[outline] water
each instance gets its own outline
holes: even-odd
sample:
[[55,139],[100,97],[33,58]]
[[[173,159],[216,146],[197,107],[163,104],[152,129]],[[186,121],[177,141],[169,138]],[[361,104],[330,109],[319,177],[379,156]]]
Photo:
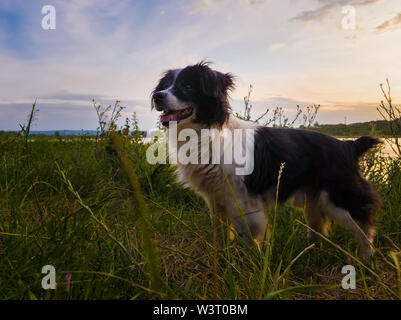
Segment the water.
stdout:
[[[382,152],[390,157],[396,157],[397,155],[398,150],[395,141],[397,140],[393,139],[385,139],[387,140],[381,139],[384,140],[383,150]],[[401,139],[398,138],[398,144],[401,145]]]

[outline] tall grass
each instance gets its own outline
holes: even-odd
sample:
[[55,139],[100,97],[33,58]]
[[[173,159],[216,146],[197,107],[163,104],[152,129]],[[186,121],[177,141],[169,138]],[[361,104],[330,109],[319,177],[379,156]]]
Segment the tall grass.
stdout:
[[[207,207],[200,197],[176,182],[174,169],[168,165],[152,166],[146,160],[146,147],[137,135],[129,138],[128,131],[109,130],[106,124],[98,138],[83,136],[71,139],[49,137],[30,139],[29,133],[18,136],[0,138],[0,299],[161,299],[165,298],[196,299],[401,299],[400,255],[401,249],[401,173],[400,158],[391,159],[380,154],[370,155],[363,160],[363,171],[378,190],[383,200],[383,208],[378,214],[378,232],[374,242],[377,253],[368,261],[359,260],[357,246],[351,233],[339,227],[334,227],[328,237],[321,242],[311,243],[306,236],[307,227],[301,210],[288,206],[281,208],[275,206],[269,214],[269,231],[260,246],[247,244],[240,236],[230,240],[225,230],[226,221],[219,221],[221,228],[213,229]],[[41,268],[48,263],[54,265],[57,273],[57,291],[46,291],[41,288]],[[357,268],[357,290],[345,290],[341,288],[341,268],[348,263]],[[72,275],[69,288],[65,278],[67,274]],[[221,233],[217,242],[215,232]]]

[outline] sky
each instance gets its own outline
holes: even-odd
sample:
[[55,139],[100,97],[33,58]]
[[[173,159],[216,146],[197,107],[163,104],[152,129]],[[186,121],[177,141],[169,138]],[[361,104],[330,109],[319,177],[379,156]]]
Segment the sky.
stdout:
[[[303,108],[315,104],[321,105],[317,118],[318,123],[349,123],[381,119],[376,109],[382,97],[379,85],[389,79],[394,103],[401,101],[401,0],[159,0],[136,1],[88,0],[0,0],[0,130],[17,130],[26,121],[31,105],[36,99],[39,111],[33,130],[94,129],[98,127],[96,115],[91,99],[106,106],[118,98],[125,107],[123,119],[136,111],[141,129],[154,129],[158,113],[150,109],[150,94],[165,69],[179,68],[205,60],[211,61],[214,69],[236,75],[236,88],[230,96],[234,111],[241,112],[250,83],[253,87],[251,102],[255,118],[267,108],[282,107],[290,119],[298,104]],[[56,11],[56,29],[46,30],[42,29],[42,8],[46,5],[53,5]],[[355,25],[349,19],[351,11],[343,11],[345,6],[353,8]]]

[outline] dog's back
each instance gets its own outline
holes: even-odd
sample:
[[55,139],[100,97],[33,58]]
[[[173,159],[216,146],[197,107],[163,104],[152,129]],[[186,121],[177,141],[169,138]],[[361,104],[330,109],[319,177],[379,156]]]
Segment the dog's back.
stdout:
[[362,137],[354,141],[343,141],[330,136],[310,131],[293,129],[259,127],[255,137],[255,167],[253,173],[245,178],[246,185],[251,193],[260,194],[271,188],[276,186],[278,179],[278,174],[281,163],[285,166],[280,180],[279,201],[284,202],[295,192],[302,187],[311,195],[317,196],[321,190],[326,190],[336,204],[352,212],[353,216],[363,223],[370,219],[356,207],[362,208],[366,206],[376,206],[377,198],[374,192],[369,192],[364,196],[352,197],[357,189],[360,194],[363,190],[370,191],[367,182],[360,176],[358,160],[367,151],[382,142],[377,139],[369,137]]
[[[303,130],[259,127],[255,136],[255,167],[253,173],[245,178],[245,182],[249,191],[253,194],[263,194],[267,191],[276,189],[280,165],[284,162],[284,168],[281,175],[278,191],[278,201],[284,202],[293,196],[301,193],[305,201],[301,204],[309,206],[310,221],[316,221],[315,228],[319,231],[324,231],[324,222],[329,218],[350,227],[357,229],[353,221],[343,215],[349,214],[361,227],[371,242],[373,236],[374,216],[380,204],[379,197],[368,181],[361,176],[359,168],[359,159],[366,152],[381,142],[377,139],[369,137],[362,137],[354,141],[344,141],[319,133]],[[367,247],[366,241],[361,240]],[[359,234],[362,239],[365,235]]]

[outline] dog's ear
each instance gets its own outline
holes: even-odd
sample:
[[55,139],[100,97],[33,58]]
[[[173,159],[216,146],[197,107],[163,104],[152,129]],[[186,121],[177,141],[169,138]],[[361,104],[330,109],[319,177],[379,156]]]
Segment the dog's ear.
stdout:
[[213,70],[208,67],[204,67],[201,73],[200,84],[201,89],[207,96],[216,97],[226,98],[228,96],[228,92],[234,89],[234,76],[229,73],[223,73]]
[[234,88],[234,77],[232,74],[228,73],[215,72],[216,74],[217,87],[220,89],[220,93],[226,94],[226,96],[230,90],[231,92]]
[[231,108],[228,101],[228,92],[234,88],[234,78],[232,74],[219,72],[211,69],[203,64],[197,66],[200,67],[200,89],[202,92],[204,97],[200,104],[201,108],[197,108],[197,114],[196,121],[209,125],[216,123],[222,125],[227,119],[230,113]]

